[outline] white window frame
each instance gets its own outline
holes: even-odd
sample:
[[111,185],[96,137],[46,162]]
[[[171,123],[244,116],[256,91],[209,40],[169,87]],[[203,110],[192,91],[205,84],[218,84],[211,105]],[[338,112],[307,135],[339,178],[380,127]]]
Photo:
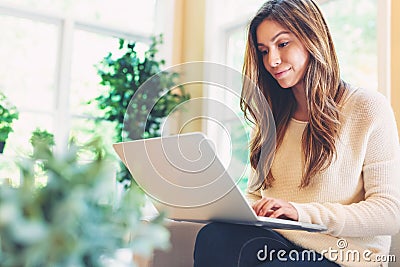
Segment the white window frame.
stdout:
[[[59,152],[66,150],[70,131],[71,119],[77,116],[69,108],[69,104],[71,77],[71,72],[73,41],[73,37],[75,29],[84,30],[88,32],[95,33],[149,43],[153,34],[164,33],[164,42],[160,51],[160,57],[165,58],[166,64],[171,64],[173,41],[173,23],[174,17],[173,8],[176,0],[166,0],[164,1],[156,1],[155,14],[155,25],[153,33],[147,34],[142,32],[126,31],[122,29],[108,26],[98,23],[90,23],[73,18],[70,14],[47,13],[10,4],[0,4],[0,14],[3,15],[27,19],[40,22],[56,25],[59,33],[57,42],[58,44],[58,50],[55,75],[56,87],[54,88],[55,92],[55,104],[54,109],[45,113],[52,116],[54,120],[54,133],[56,146],[54,151]],[[43,113],[43,111],[31,110],[21,107],[19,112],[26,112]]]

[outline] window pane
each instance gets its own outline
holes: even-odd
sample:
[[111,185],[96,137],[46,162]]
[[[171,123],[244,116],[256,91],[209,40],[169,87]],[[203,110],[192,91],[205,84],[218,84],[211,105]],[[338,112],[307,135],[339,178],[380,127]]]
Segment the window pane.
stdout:
[[377,68],[378,64],[377,47],[377,0],[332,0],[320,5],[326,18],[332,34],[339,59],[342,77],[346,81],[357,87],[363,87],[368,89],[377,90],[378,83]]
[[[85,31],[83,30],[76,30],[74,34],[74,41],[71,74],[71,82],[70,109],[72,114],[87,115],[101,117],[103,113],[99,110],[95,104],[87,105],[88,101],[93,99],[101,94],[104,90],[108,90],[108,88],[100,85],[101,78],[97,73],[96,65],[109,53],[112,52],[113,57],[119,57],[121,53],[118,49],[119,45],[119,39]],[[144,52],[148,45],[141,43],[137,43],[137,48],[139,55]]]
[[226,56],[227,61],[227,65],[232,67],[241,73],[242,69],[246,44],[246,28],[244,27],[239,27],[233,31],[228,34],[228,41],[227,58]]
[[[208,15],[212,15],[211,19],[216,23],[220,25],[224,25],[237,24],[239,20],[247,22],[253,16],[254,16],[257,11],[263,4],[267,0],[224,0],[222,1],[208,1],[212,6],[212,10],[214,10],[215,14],[206,14]],[[212,30],[217,30],[219,27],[216,27]]]
[[[118,49],[119,45],[119,39],[81,30],[76,30],[74,34],[74,40],[72,64],[71,75],[70,108],[72,118],[71,125],[70,138],[73,138],[79,145],[87,142],[97,136],[101,137],[108,151],[113,153],[112,148],[112,143],[116,141],[115,135],[116,133],[116,124],[108,121],[95,122],[95,117],[100,119],[103,115],[103,111],[99,110],[95,102],[88,105],[88,101],[93,100],[109,88],[104,86],[100,85],[101,78],[97,73],[97,66],[101,60],[111,52],[113,58],[117,58],[121,56],[123,52]],[[140,59],[144,55],[144,51],[148,49],[148,45],[143,43],[138,42],[136,46]],[[84,153],[80,155],[80,160],[86,160],[91,158],[90,153]]]
[[55,0],[21,0],[17,1],[13,0],[1,0],[1,2],[19,6],[30,9],[41,11],[52,14],[69,15],[74,19],[92,23],[100,23],[100,24],[118,28],[124,31],[131,31],[147,33],[151,32],[154,27],[154,17],[156,0],[112,0]]
[[18,167],[15,161],[15,158],[8,156],[4,156],[0,154],[0,185],[3,184],[7,184],[18,185],[20,180],[20,172]]
[[[242,66],[243,68],[244,55],[246,44],[246,27],[239,27],[233,31],[228,34],[228,44],[227,51],[226,62],[228,66],[234,69],[238,72],[237,76],[235,78],[241,78]],[[239,115],[240,111],[240,96],[241,92],[239,91],[235,94],[229,93],[225,89],[225,95],[224,100],[230,107],[235,108],[235,110]],[[236,82],[241,83],[242,81],[238,79]]]
[[46,114],[37,113],[29,112],[20,112],[19,119],[13,123],[13,132],[9,136],[6,143],[5,151],[4,153],[8,155],[21,155],[25,156],[31,154],[32,150],[32,147],[29,141],[32,133],[36,128],[45,129],[51,133],[54,133],[54,120],[52,115]]
[[114,27],[117,27],[126,31],[136,31],[144,33],[152,32],[154,25],[155,0],[115,0],[111,1],[107,0],[88,0],[84,1],[80,0],[74,0],[73,13],[76,18],[86,21],[96,22]]
[[95,116],[101,116],[95,105],[87,105],[88,101],[93,99],[107,89],[99,84],[101,80],[97,73],[96,66],[101,60],[110,50],[118,45],[118,40],[114,38],[79,30],[74,31],[74,41],[71,71],[70,109],[72,114],[85,114]]
[[0,26],[2,35],[0,45],[0,57],[3,63],[0,66],[0,88],[20,110],[23,109],[49,111],[53,109],[55,105],[54,96],[57,50],[58,30],[55,25],[42,23],[20,18],[0,15]]

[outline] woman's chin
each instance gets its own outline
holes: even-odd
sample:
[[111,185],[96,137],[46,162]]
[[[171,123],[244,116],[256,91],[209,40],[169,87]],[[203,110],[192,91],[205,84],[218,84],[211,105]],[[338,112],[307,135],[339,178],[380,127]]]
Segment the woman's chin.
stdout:
[[291,89],[292,87],[292,85],[284,84],[279,83],[280,87],[283,89]]

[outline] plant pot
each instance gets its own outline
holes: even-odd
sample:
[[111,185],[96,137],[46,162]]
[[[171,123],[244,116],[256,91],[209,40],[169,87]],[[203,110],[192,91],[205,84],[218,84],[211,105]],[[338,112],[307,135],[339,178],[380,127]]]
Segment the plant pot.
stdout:
[[[53,153],[53,151],[52,146],[49,146],[48,148],[44,149],[43,147],[39,148],[35,146],[33,148],[33,157],[35,157],[39,159],[44,159],[43,156],[45,156],[46,153],[45,151],[48,149],[49,149],[49,152]],[[43,154],[44,152],[45,154]]]
[[0,153],[3,153],[5,145],[5,141],[0,141]]

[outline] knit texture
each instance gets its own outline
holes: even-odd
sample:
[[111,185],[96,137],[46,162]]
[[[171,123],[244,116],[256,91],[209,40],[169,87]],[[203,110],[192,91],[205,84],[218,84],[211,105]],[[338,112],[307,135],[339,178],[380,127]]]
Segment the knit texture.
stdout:
[[[272,188],[253,192],[247,191],[248,201],[252,203],[263,196],[278,198],[288,201],[297,209],[300,222],[323,224],[329,229],[322,233],[314,233],[302,231],[284,230],[276,230],[281,234],[299,246],[322,253],[329,259],[328,252],[334,250],[338,251],[331,259],[343,266],[387,266],[387,263],[373,262],[377,256],[388,254],[390,249],[391,237],[399,231],[400,223],[400,155],[399,142],[395,119],[390,104],[382,94],[372,91],[360,89],[352,89],[343,102],[341,110],[341,128],[338,140],[336,142],[337,156],[328,168],[313,178],[311,183],[307,188],[299,189],[304,162],[301,146],[302,135],[307,123],[292,119],[280,147],[277,151],[271,169],[275,180]],[[356,252],[351,251],[358,251],[361,259],[357,258]],[[347,247],[342,249],[344,242]],[[367,257],[362,256],[367,253]]]

